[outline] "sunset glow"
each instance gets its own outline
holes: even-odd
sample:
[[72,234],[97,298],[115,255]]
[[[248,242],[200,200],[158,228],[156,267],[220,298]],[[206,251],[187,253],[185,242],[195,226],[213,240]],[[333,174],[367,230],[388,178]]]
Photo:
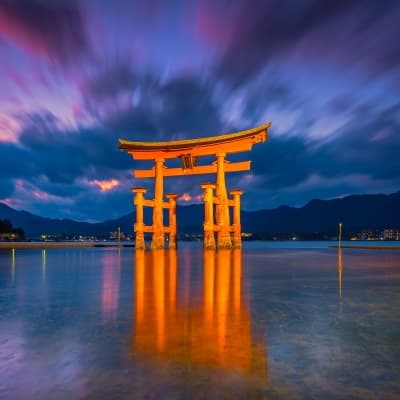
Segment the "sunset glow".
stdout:
[[183,202],[200,202],[203,200],[203,196],[202,194],[192,195],[188,192],[186,192],[179,196],[178,201]]
[[105,192],[109,191],[113,189],[118,186],[120,185],[119,181],[115,179],[110,179],[112,180],[95,180],[91,183],[99,187],[100,191]]
[[179,199],[184,202],[188,202],[192,200],[192,196],[188,193],[184,193]]

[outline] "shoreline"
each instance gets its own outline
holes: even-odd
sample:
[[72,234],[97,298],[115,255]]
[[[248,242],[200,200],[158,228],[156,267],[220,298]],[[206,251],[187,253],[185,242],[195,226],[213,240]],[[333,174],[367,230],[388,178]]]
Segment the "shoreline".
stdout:
[[[0,249],[48,249],[89,248],[135,248],[135,243],[126,243],[94,242],[96,243],[88,242],[34,242],[0,242]],[[375,250],[400,251],[400,243],[399,246],[356,245],[343,244],[340,246],[336,244],[330,244],[324,248],[337,249],[341,248],[344,249]]]
[[400,246],[370,246],[344,245],[338,246],[340,245],[329,245],[328,248],[332,248],[339,249],[339,248],[344,249],[355,249],[374,250],[379,250],[400,251]]
[[106,248],[104,247],[113,248],[135,248],[134,244],[110,243],[55,243],[53,242],[49,243],[45,242],[41,243],[26,243],[22,242],[20,243],[0,243],[0,249],[33,249],[37,248],[41,249],[58,248]]

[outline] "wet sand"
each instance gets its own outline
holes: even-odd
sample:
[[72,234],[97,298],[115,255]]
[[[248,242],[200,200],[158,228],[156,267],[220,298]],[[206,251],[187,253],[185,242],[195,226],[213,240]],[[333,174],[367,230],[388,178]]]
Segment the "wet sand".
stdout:
[[90,243],[68,242],[44,242],[38,243],[20,242],[18,243],[14,242],[6,243],[0,243],[0,249],[32,249],[37,248],[41,249],[56,248],[102,248],[107,247],[111,248],[126,247],[134,247],[134,244],[110,243]]

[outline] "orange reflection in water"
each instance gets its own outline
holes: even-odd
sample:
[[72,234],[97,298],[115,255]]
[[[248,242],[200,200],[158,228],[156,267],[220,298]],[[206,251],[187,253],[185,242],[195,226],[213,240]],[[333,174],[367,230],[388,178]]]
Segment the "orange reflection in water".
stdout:
[[243,294],[242,263],[242,255],[240,250],[204,251],[203,273],[202,280],[198,283],[203,288],[199,291],[186,280],[191,266],[189,257],[184,257],[184,262],[190,264],[181,266],[184,287],[178,292],[178,262],[176,250],[158,250],[153,252],[136,251],[135,286],[135,303],[134,310],[135,330],[133,338],[133,344],[136,354],[158,362],[164,361],[230,370],[263,378],[267,377],[267,361],[264,335],[255,335],[252,331],[249,301]]
[[118,249],[118,264],[115,263],[115,256],[114,251],[106,252],[105,253],[102,260],[103,262],[103,271],[102,294],[102,312],[104,321],[111,321],[115,320],[118,307],[119,296],[120,276],[120,249]]
[[342,281],[343,263],[342,250],[340,247],[338,250],[338,280],[339,296],[340,300],[342,297]]
[[341,316],[342,314],[343,309],[342,300],[342,283],[343,265],[343,261],[342,248],[339,247],[338,250],[337,264],[338,270],[338,282],[339,302],[339,312]]

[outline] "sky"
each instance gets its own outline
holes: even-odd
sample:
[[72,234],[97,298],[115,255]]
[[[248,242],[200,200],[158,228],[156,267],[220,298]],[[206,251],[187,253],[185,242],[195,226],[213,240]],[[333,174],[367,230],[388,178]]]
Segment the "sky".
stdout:
[[[118,150],[118,139],[156,141],[211,136],[250,128],[271,120],[268,142],[254,146],[252,152],[230,158],[252,160],[252,171],[228,174],[228,187],[244,189],[243,208],[247,210],[274,208],[281,205],[302,206],[314,198],[327,199],[362,193],[391,193],[400,190],[400,2],[396,0],[239,0],[235,1],[195,0],[176,1],[156,0],[131,1],[113,0],[1,0],[0,6],[0,201],[14,208],[26,210],[43,216],[101,222],[133,211],[131,187],[142,186],[152,188],[152,180],[134,180],[132,169],[147,167],[146,163],[135,161],[127,154]],[[213,180],[212,176],[165,178],[165,190],[182,194],[181,203],[200,202],[201,182]]]

